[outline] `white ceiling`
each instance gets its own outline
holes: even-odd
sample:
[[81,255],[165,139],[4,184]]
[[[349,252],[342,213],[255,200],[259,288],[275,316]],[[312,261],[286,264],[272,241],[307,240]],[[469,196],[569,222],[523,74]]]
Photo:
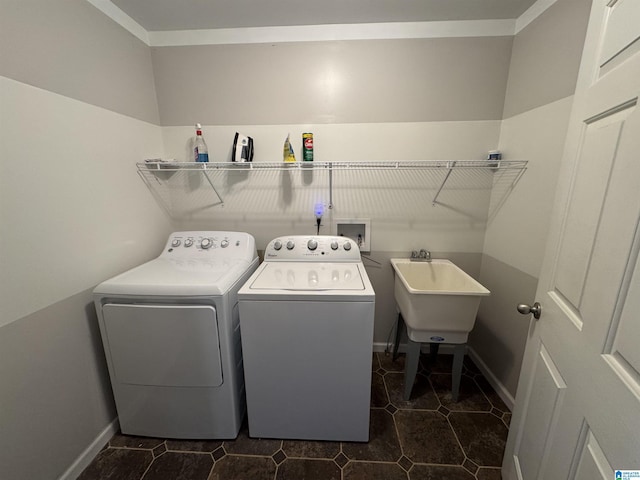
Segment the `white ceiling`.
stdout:
[[178,0],[110,0],[121,10],[148,32],[202,29],[290,26],[400,22],[415,22],[508,19],[517,19],[534,4],[537,0]]

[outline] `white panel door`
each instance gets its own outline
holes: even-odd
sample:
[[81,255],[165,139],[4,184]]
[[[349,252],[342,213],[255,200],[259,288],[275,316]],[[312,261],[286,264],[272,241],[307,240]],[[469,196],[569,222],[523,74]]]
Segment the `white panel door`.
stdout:
[[549,238],[536,298],[543,308],[538,321],[532,319],[502,471],[507,480],[614,479],[617,470],[640,470],[640,106],[640,0],[594,0],[578,81]]

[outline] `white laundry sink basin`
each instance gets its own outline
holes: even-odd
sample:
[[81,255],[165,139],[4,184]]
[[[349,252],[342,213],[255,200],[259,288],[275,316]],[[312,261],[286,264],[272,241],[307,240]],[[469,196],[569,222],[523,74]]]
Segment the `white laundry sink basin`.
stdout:
[[412,261],[406,258],[390,259],[395,272],[395,283],[394,290],[396,303],[406,325],[409,338],[415,342],[466,344],[468,334],[473,328],[481,297],[490,295],[490,291],[449,260],[437,259],[430,261]]

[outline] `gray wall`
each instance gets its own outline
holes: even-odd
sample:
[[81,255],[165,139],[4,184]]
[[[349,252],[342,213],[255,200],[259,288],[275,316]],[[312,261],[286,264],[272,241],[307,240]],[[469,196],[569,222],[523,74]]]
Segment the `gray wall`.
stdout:
[[1,0],[0,8],[0,74],[19,81],[152,123],[157,124],[159,119],[151,65],[150,48],[114,22],[86,1],[72,0],[47,1],[35,0]]
[[78,458],[108,431],[116,416],[90,291],[97,283],[156,255],[169,232],[169,224],[136,174],[135,163],[145,155],[161,155],[162,141],[155,98],[150,49],[84,1],[2,0],[0,6],[0,113],[2,117],[0,133],[0,333],[0,478],[5,479],[55,479],[66,473]]
[[581,57],[591,1],[587,0],[559,0],[532,23],[516,35],[514,39],[504,111],[504,118],[508,118],[574,94],[577,74]]
[[73,296],[5,326],[0,329],[0,377],[2,384],[0,423],[2,427],[0,460],[3,479],[57,479],[78,456],[117,415],[111,397],[110,386],[90,289]]
[[563,149],[591,2],[583,0],[559,0],[517,35],[514,40],[499,146],[505,159],[525,159],[529,161],[528,169],[504,205],[487,224],[480,279],[493,293],[481,303],[475,330],[470,334],[469,346],[507,398],[515,397],[530,318],[519,315],[515,309],[516,304],[535,301],[537,281],[544,253],[550,212],[553,206],[556,180]]
[[247,125],[407,122],[494,120],[501,119],[512,37],[483,37],[473,38],[349,41],[172,47],[157,47],[151,50],[162,126],[192,125],[196,120],[204,125]]

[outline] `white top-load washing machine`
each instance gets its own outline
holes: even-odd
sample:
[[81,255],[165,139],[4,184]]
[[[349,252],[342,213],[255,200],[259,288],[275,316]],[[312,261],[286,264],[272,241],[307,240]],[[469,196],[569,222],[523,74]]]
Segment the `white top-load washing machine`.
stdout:
[[94,300],[122,433],[165,438],[229,439],[237,436],[245,412],[244,387],[237,299],[237,291],[259,265],[254,238],[247,233],[210,231],[173,232],[159,257],[100,284],[94,291]]
[[290,236],[272,240],[266,248],[264,261],[239,292],[240,317],[247,400],[247,410],[250,436],[257,437],[345,441],[368,441],[375,294],[361,260],[359,249],[354,241],[344,237],[320,236]]

